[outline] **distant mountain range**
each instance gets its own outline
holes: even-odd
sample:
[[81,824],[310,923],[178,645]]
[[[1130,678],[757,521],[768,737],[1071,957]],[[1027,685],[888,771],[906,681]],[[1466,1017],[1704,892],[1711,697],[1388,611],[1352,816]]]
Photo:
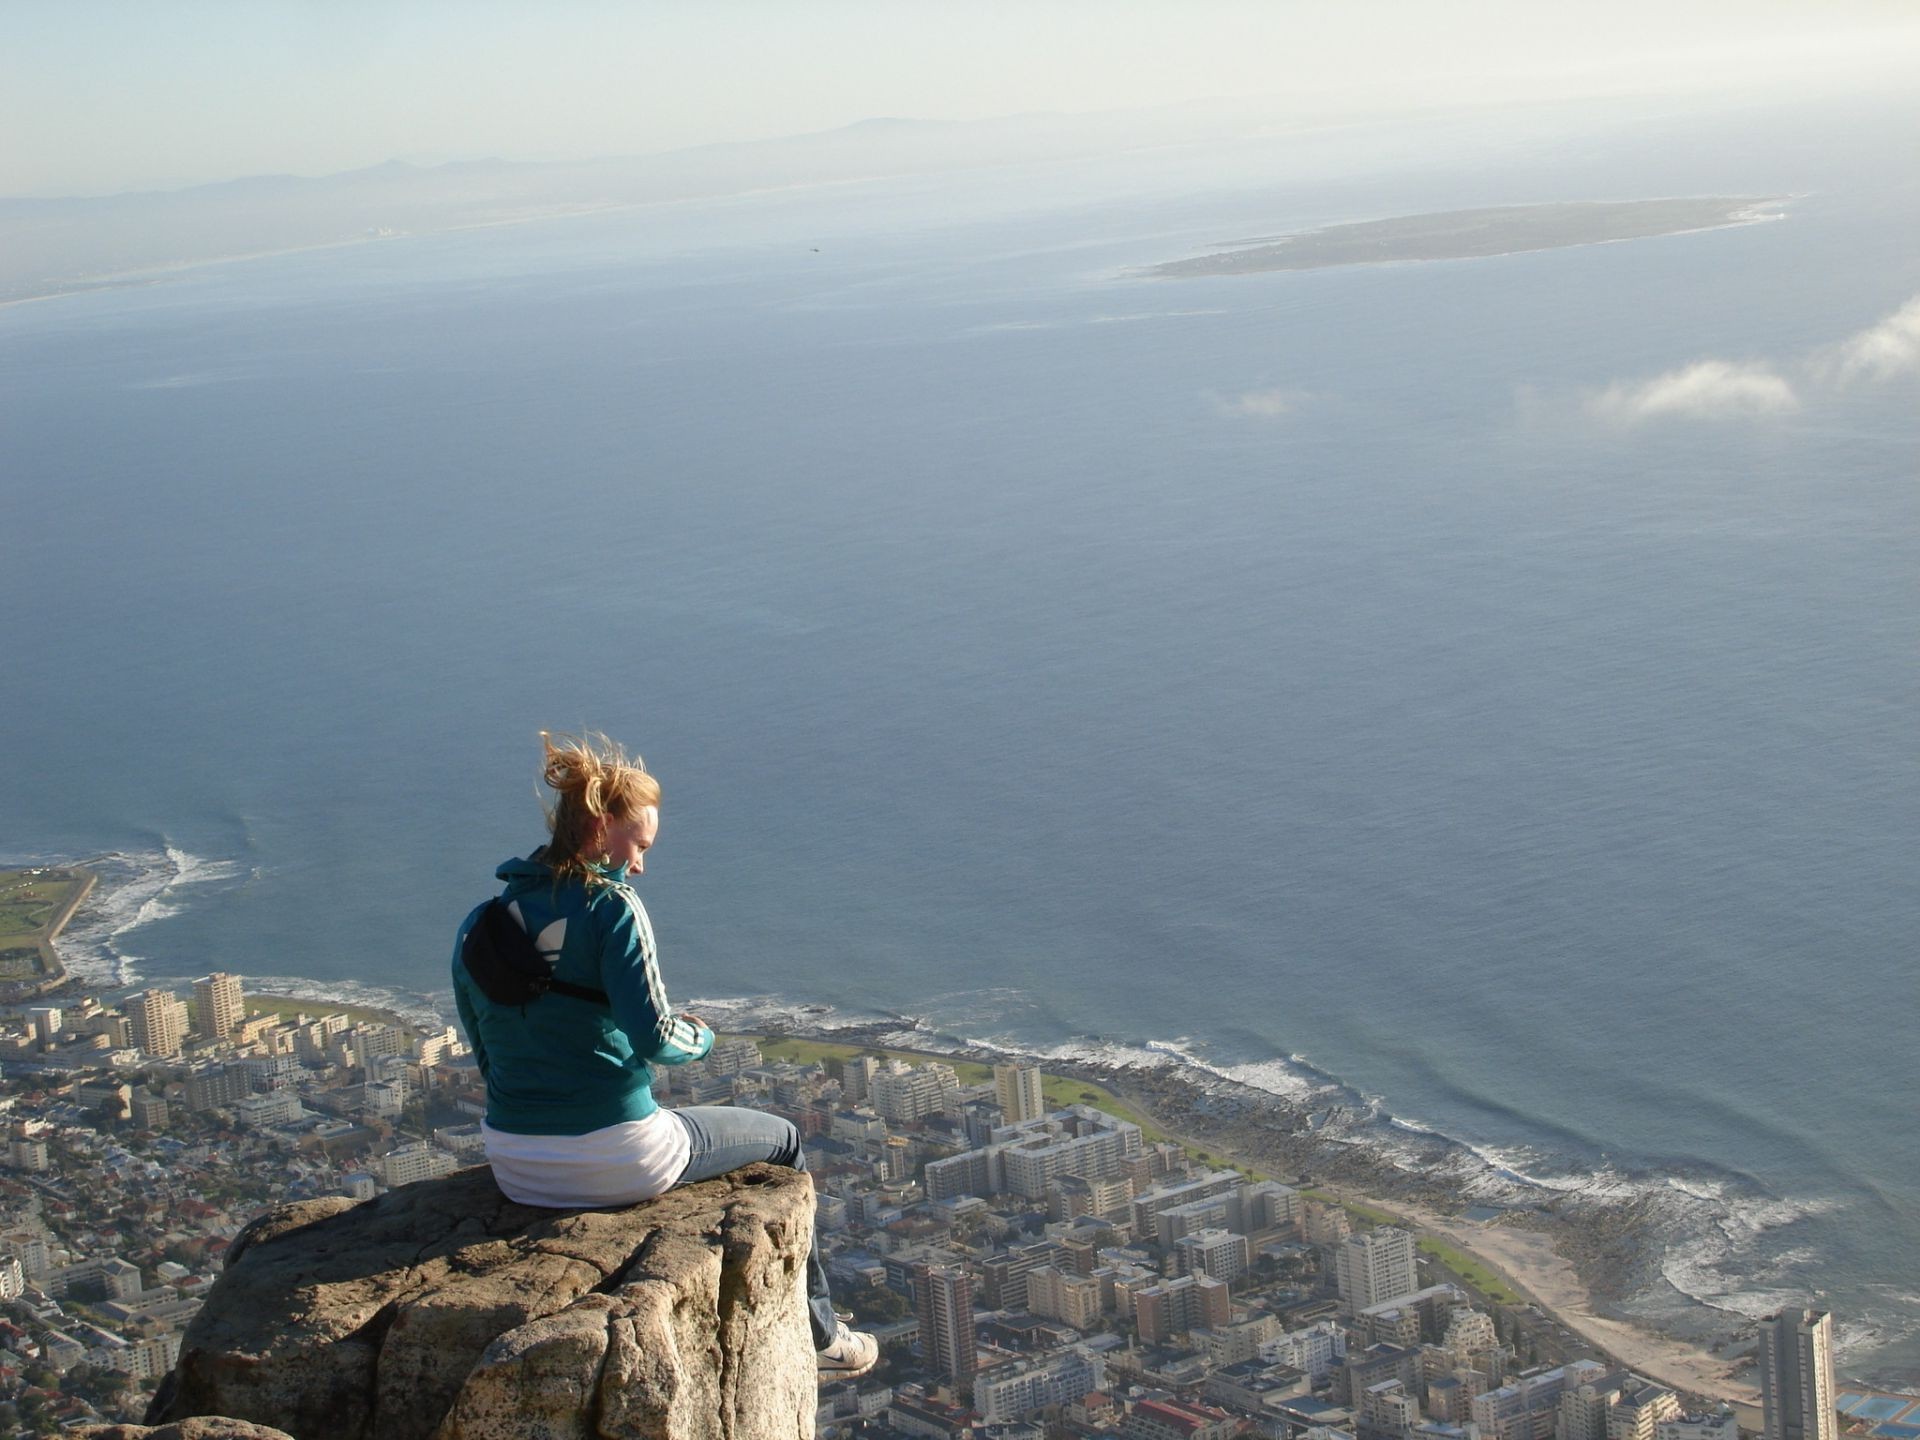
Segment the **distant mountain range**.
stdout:
[[153,279],[155,272],[218,260],[664,202],[711,198],[754,191],[1083,156],[1143,145],[1207,139],[1246,129],[1217,107],[1180,107],[1173,110],[1092,116],[1024,115],[968,123],[879,118],[828,131],[770,140],[716,144],[652,155],[553,163],[526,163],[492,159],[423,166],[398,161],[322,177],[266,175],[169,191],[137,192],[97,198],[0,199],[0,303]]

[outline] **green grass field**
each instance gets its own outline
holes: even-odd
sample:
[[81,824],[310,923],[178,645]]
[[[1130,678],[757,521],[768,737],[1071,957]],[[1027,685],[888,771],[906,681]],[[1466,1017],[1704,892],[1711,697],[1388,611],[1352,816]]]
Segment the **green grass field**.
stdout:
[[1489,1269],[1459,1249],[1440,1240],[1425,1236],[1416,1242],[1418,1250],[1433,1257],[1492,1303],[1504,1305],[1519,1304],[1521,1299]]
[[36,943],[49,938],[46,933],[62,910],[87,888],[92,878],[83,872],[67,870],[42,870],[37,875],[24,870],[0,871],[0,947],[13,948],[23,942]]
[[393,1013],[371,1007],[267,995],[249,994],[244,995],[247,1014],[269,1013],[291,1018],[302,1013],[315,1018],[335,1014],[345,1014],[352,1023],[375,1023],[405,1026],[408,1022]]
[[53,946],[55,935],[95,881],[91,873],[83,870],[42,868],[36,871],[20,870],[0,871],[0,981],[39,983],[62,974]]
[[755,1035],[763,1056],[770,1061],[802,1064],[832,1060],[842,1061],[862,1055],[874,1055],[886,1058],[899,1058],[916,1064],[936,1059],[951,1065],[963,1085],[979,1084],[992,1078],[991,1067],[977,1063],[953,1060],[940,1056],[897,1050],[814,1041],[790,1037],[771,1037]]
[[[992,1080],[992,1067],[975,1062],[949,1061],[936,1055],[783,1037],[755,1036],[767,1060],[798,1063],[849,1059],[866,1053],[921,1063],[933,1058],[952,1065],[963,1085],[980,1084]],[[1145,1139],[1151,1143],[1169,1140],[1173,1137],[1109,1090],[1094,1083],[1056,1075],[1043,1076],[1043,1089],[1049,1103],[1057,1107],[1083,1103],[1140,1126]]]
[[1307,1189],[1300,1192],[1306,1197],[1327,1203],[1339,1205],[1351,1215],[1371,1225],[1393,1225],[1401,1223],[1399,1218],[1389,1212],[1335,1196],[1322,1190]]

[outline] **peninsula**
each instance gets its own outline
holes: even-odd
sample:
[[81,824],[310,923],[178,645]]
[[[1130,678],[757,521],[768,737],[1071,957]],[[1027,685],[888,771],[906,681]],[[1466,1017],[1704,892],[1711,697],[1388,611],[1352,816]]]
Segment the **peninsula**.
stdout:
[[1567,202],[1491,207],[1386,218],[1230,242],[1209,254],[1155,265],[1142,273],[1156,278],[1192,278],[1397,262],[1479,258],[1725,228],[1779,218],[1780,197],[1707,197],[1598,202]]
[[94,886],[97,877],[90,871],[76,867],[33,867],[0,872],[0,1003],[16,1003],[49,992],[64,984],[68,975],[52,944]]

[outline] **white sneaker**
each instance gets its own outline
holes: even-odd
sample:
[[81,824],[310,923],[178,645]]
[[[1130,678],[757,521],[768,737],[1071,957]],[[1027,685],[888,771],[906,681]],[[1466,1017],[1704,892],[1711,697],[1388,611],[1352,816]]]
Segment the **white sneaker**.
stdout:
[[834,1381],[859,1377],[872,1369],[879,1357],[878,1342],[872,1334],[851,1329],[845,1322],[839,1322],[832,1344],[817,1352],[817,1374],[822,1381]]

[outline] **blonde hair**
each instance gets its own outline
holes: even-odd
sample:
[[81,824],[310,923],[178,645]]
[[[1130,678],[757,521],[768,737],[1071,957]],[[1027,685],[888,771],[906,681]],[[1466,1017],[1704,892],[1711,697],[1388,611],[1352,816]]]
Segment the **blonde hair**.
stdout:
[[593,857],[582,852],[590,845],[597,823],[605,819],[626,820],[642,807],[660,805],[661,788],[638,755],[629,757],[618,743],[595,731],[556,737],[542,730],[544,753],[543,780],[557,795],[545,812],[552,841],[545,856],[557,879],[572,874],[591,884],[604,881],[592,867]]

